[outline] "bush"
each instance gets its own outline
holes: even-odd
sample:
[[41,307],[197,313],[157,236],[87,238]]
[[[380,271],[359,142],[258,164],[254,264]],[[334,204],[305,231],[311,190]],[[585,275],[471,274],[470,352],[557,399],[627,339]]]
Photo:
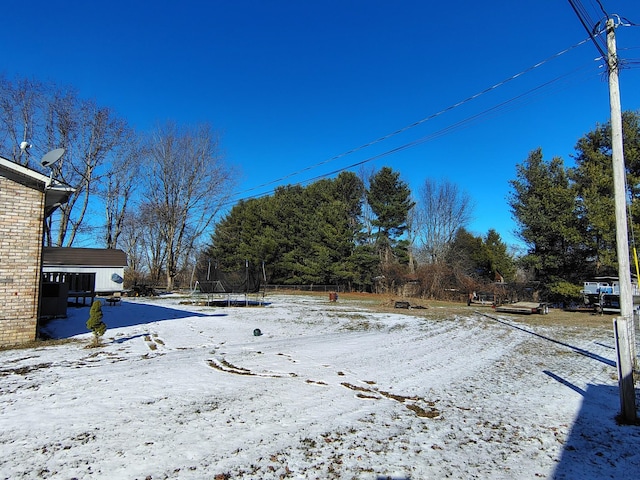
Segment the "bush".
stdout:
[[93,346],[100,346],[100,337],[105,333],[107,329],[107,325],[102,321],[103,315],[101,308],[102,304],[99,300],[95,300],[92,304],[89,315],[89,320],[85,323],[88,329],[94,333],[94,339]]
[[582,287],[563,280],[552,282],[548,287],[549,293],[549,301],[557,303],[567,303],[578,302],[582,297],[581,291]]

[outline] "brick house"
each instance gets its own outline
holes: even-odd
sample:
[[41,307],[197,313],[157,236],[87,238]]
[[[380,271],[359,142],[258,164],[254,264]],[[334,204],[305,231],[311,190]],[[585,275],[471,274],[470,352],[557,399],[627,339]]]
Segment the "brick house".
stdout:
[[14,345],[31,341],[36,339],[40,295],[44,221],[61,204],[65,203],[74,190],[69,187],[53,181],[50,177],[1,157],[0,158],[0,346]]

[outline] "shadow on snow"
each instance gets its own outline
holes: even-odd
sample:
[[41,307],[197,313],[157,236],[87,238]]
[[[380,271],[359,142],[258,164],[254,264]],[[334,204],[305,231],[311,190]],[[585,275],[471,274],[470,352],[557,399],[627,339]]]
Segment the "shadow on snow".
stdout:
[[[178,306],[171,308],[150,304],[145,304],[123,301],[117,306],[102,306],[103,319],[109,330],[119,328],[148,324],[164,320],[173,320],[191,317],[212,317],[227,316],[222,313],[215,313],[211,314],[182,310]],[[68,307],[66,318],[54,319],[44,322],[39,327],[41,336],[54,339],[63,339],[77,335],[90,333],[86,326],[90,308],[86,307]]]
[[579,347],[560,341],[514,324],[497,317],[480,312],[476,312],[483,316],[502,324],[526,333],[539,338],[568,348],[577,353],[598,361],[609,366],[616,367],[616,362]]
[[[579,479],[584,480],[597,480],[608,478],[636,480],[640,468],[640,426],[621,425],[616,422],[617,414],[621,411],[620,392],[618,386],[587,384],[586,390],[564,378],[548,370],[543,370],[544,374],[581,395],[583,400],[561,454],[557,467],[550,478],[557,480]],[[510,327],[564,347],[610,367],[616,367],[616,362],[582,348],[540,334],[493,316],[478,312],[484,316]],[[636,389],[636,405],[640,404],[639,393]],[[598,343],[602,346],[612,347]]]
[[620,406],[619,388],[613,386],[588,384],[585,391],[552,373],[545,370],[547,375],[583,395],[581,408],[572,426],[570,434],[566,441],[557,466],[551,478],[555,480],[566,480],[579,478],[583,480],[597,480],[608,478],[636,480],[640,467],[640,426],[619,425],[615,418]]

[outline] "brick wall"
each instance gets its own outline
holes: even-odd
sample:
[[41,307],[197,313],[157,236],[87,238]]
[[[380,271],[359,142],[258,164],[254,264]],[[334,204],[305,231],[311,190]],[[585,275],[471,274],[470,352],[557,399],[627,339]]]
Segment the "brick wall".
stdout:
[[37,326],[43,227],[43,203],[44,193],[0,176],[0,346],[12,345],[27,342],[35,339]]

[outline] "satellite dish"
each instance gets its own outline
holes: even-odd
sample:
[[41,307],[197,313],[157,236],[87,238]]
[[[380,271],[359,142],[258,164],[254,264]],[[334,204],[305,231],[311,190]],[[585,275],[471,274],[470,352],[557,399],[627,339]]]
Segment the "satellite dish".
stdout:
[[119,284],[123,283],[123,278],[119,275],[117,273],[113,273],[111,277],[111,280],[116,283],[120,283]]
[[58,161],[62,156],[65,152],[65,148],[58,148],[51,151],[44,155],[41,161],[41,165],[44,167],[48,167],[52,165]]

